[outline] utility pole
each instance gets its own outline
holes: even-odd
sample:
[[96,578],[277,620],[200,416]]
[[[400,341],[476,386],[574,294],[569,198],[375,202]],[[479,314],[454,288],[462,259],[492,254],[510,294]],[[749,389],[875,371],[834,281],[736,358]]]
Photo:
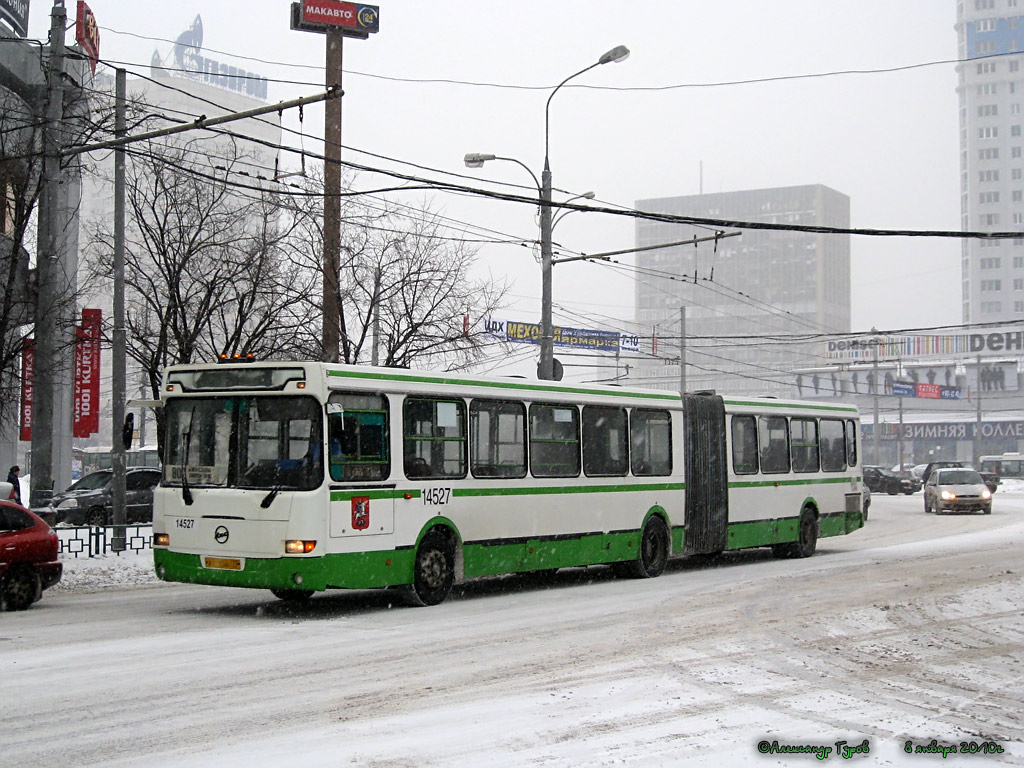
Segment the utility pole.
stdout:
[[[126,544],[126,512],[125,508],[126,492],[125,446],[122,426],[125,419],[126,379],[126,342],[124,297],[125,247],[125,150],[122,144],[114,151],[114,242],[113,265],[114,274],[113,297],[113,313],[114,317],[113,340],[112,423],[111,427],[112,445],[112,520],[114,527],[112,546],[113,551],[124,551]],[[126,70],[118,68],[115,74],[115,138],[122,138],[126,133]]]
[[68,280],[62,274],[58,244],[60,161],[60,134],[62,130],[64,42],[66,12],[64,6],[56,4],[51,8],[51,25],[49,33],[49,57],[47,75],[47,99],[43,140],[42,188],[39,213],[40,245],[37,261],[37,298],[35,310],[35,354],[33,375],[32,484],[30,491],[30,503],[35,506],[47,503],[53,494],[53,463],[55,415],[63,410],[56,407],[57,382],[64,367],[60,362],[60,322],[67,314],[60,305],[68,299],[64,290]]
[[542,282],[542,302],[539,378],[543,380],[554,380],[553,354],[552,287],[553,248],[552,243],[552,180],[547,151],[541,178],[541,199],[540,222]]
[[379,266],[375,269],[375,277],[373,297],[372,333],[373,341],[371,360],[372,366],[378,366],[379,362],[380,309],[380,294],[381,270]]
[[685,394],[687,390],[686,371],[686,312],[685,305],[681,305],[679,310],[680,330],[680,395]]
[[980,354],[976,358],[976,420],[973,444],[973,463],[975,467],[980,467],[981,445],[982,417],[982,398],[981,375],[981,358]]
[[[337,362],[339,358],[340,330],[340,295],[339,282],[341,239],[340,231],[341,225],[341,147],[342,107],[340,101],[325,105],[324,156],[324,219],[322,273],[323,284],[322,307],[322,356],[324,362]],[[341,94],[344,37],[364,39],[379,31],[379,7],[346,3],[320,3],[303,0],[290,4],[291,29],[326,34],[325,81],[328,89]]]
[[898,400],[899,422],[898,445],[898,455],[899,471],[902,476],[904,460],[903,429],[903,399],[901,396]]
[[[338,362],[340,338],[340,309],[339,282],[341,239],[341,149],[342,99],[332,99],[325,104],[324,224],[323,247],[323,302],[322,336],[323,358],[324,362]],[[326,32],[325,83],[328,89],[341,89],[343,58],[343,33],[340,27],[329,27]]]
[[874,398],[873,403],[874,409],[873,441],[874,463],[880,465],[881,461],[880,456],[880,426],[879,387],[880,383],[878,371],[878,361],[880,340],[876,338],[873,345],[874,349],[873,374],[874,378]]

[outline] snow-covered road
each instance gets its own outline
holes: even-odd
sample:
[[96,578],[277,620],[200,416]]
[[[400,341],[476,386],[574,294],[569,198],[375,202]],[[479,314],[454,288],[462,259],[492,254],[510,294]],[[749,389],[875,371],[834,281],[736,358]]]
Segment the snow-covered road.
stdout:
[[[297,609],[278,602],[266,593],[156,583],[142,562],[69,563],[66,581],[27,612],[0,614],[0,755],[5,766],[345,766],[809,765],[819,759],[844,762],[835,745],[869,750],[853,756],[861,765],[1024,764],[1024,492],[998,492],[993,516],[925,516],[920,497],[875,496],[868,528],[845,538],[822,540],[815,558],[780,562],[761,551],[728,555],[712,566],[678,560],[657,580],[614,579],[605,569],[563,571],[544,583],[517,576],[460,587],[449,601],[432,609],[391,608],[389,592],[328,593]],[[937,746],[969,744],[1003,753],[938,756],[914,752],[934,739]],[[791,755],[775,749],[819,748]]]

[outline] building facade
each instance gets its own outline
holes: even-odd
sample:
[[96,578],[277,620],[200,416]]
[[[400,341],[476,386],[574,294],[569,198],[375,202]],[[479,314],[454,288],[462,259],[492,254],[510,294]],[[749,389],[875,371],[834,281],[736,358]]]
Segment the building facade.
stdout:
[[[973,231],[1024,231],[1024,66],[1024,0],[957,0],[958,70],[958,98],[960,133],[960,181],[962,229]],[[962,247],[962,319],[964,324],[1024,320],[1024,237],[1006,240],[964,239]]]
[[[680,357],[686,358],[685,384],[688,391],[711,389],[734,394],[790,394],[794,369],[813,365],[821,345],[810,340],[817,334],[847,333],[850,329],[850,236],[748,228],[734,237],[638,252],[635,297],[638,334],[651,340],[631,380],[645,386],[677,390],[681,384]],[[799,186],[643,200],[636,202],[638,210],[703,218],[795,225],[850,227],[850,204],[848,196],[822,185]],[[710,228],[637,219],[636,244],[638,249],[715,234]]]

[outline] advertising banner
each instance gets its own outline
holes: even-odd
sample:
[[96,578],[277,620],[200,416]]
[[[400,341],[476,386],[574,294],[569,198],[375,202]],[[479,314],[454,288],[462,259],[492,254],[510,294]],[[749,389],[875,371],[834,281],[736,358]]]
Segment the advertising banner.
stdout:
[[1024,331],[1019,323],[983,333],[962,333],[895,336],[872,336],[826,342],[826,355],[830,360],[849,361],[870,361],[874,359],[885,360],[901,359],[905,360],[932,357],[968,357],[1016,354],[1024,354]]
[[23,343],[22,358],[22,376],[20,416],[20,441],[30,441],[32,436],[33,376],[34,372],[34,339],[26,338]]
[[892,394],[896,396],[932,399],[957,400],[962,399],[962,390],[957,387],[951,387],[935,384],[907,382],[897,382],[892,383]]
[[323,31],[327,27],[341,27],[344,33],[360,37],[364,37],[379,31],[379,7],[335,0],[303,0],[293,5],[298,7],[298,18],[293,18],[292,27],[309,31]]
[[101,324],[102,314],[100,309],[82,309],[82,325],[76,329],[75,369],[74,388],[73,437],[87,437],[99,431],[99,392]]
[[[553,342],[554,346],[615,353],[616,351],[639,352],[640,336],[611,331],[590,330],[553,326]],[[537,323],[527,323],[486,318],[484,322],[485,332],[507,342],[539,344],[541,336],[541,326]]]
[[83,50],[89,56],[92,73],[95,74],[96,66],[99,58],[100,40],[99,28],[93,13],[84,0],[78,0],[77,9],[76,40]]
[[12,29],[16,35],[23,38],[27,36],[27,31],[29,11],[30,4],[29,0],[0,0],[0,21],[6,22]]

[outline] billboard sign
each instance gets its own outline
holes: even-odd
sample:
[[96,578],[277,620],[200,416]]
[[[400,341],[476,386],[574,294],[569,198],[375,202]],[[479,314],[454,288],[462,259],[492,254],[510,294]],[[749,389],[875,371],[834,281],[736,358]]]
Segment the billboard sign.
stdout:
[[292,16],[291,23],[292,29],[320,32],[326,32],[328,28],[340,28],[343,35],[366,39],[368,35],[379,31],[379,7],[335,0],[301,0],[292,4]]
[[827,342],[826,351],[827,357],[832,360],[855,361],[873,361],[876,355],[879,360],[914,359],[929,357],[960,357],[1017,354],[1024,355],[1024,330],[1019,324],[994,329],[985,333],[966,333],[895,336],[872,336]]
[[23,343],[22,356],[22,368],[20,420],[20,434],[19,439],[23,441],[30,441],[32,436],[33,396],[34,352],[34,339],[26,338]]
[[73,437],[87,437],[99,431],[99,389],[100,367],[101,309],[82,309],[82,324],[76,329],[77,341],[75,352],[74,403],[73,414]]
[[90,59],[91,70],[94,75],[99,57],[100,41],[99,28],[93,13],[84,0],[78,0],[77,9],[76,40]]
[[[613,353],[618,351],[639,352],[640,336],[611,331],[590,330],[553,326],[553,342],[555,346]],[[487,318],[484,322],[485,332],[505,342],[540,344],[541,326],[537,323],[527,323]]]
[[201,16],[197,15],[189,28],[179,34],[175,41],[172,56],[168,68],[158,52],[154,52],[152,58],[152,74],[154,78],[169,75],[195,81],[264,101],[268,99],[268,83],[267,79],[255,73],[208,58],[203,55],[203,26]]
[[30,4],[29,0],[0,0],[0,21],[6,22],[18,37],[27,37],[27,31],[29,11]]

